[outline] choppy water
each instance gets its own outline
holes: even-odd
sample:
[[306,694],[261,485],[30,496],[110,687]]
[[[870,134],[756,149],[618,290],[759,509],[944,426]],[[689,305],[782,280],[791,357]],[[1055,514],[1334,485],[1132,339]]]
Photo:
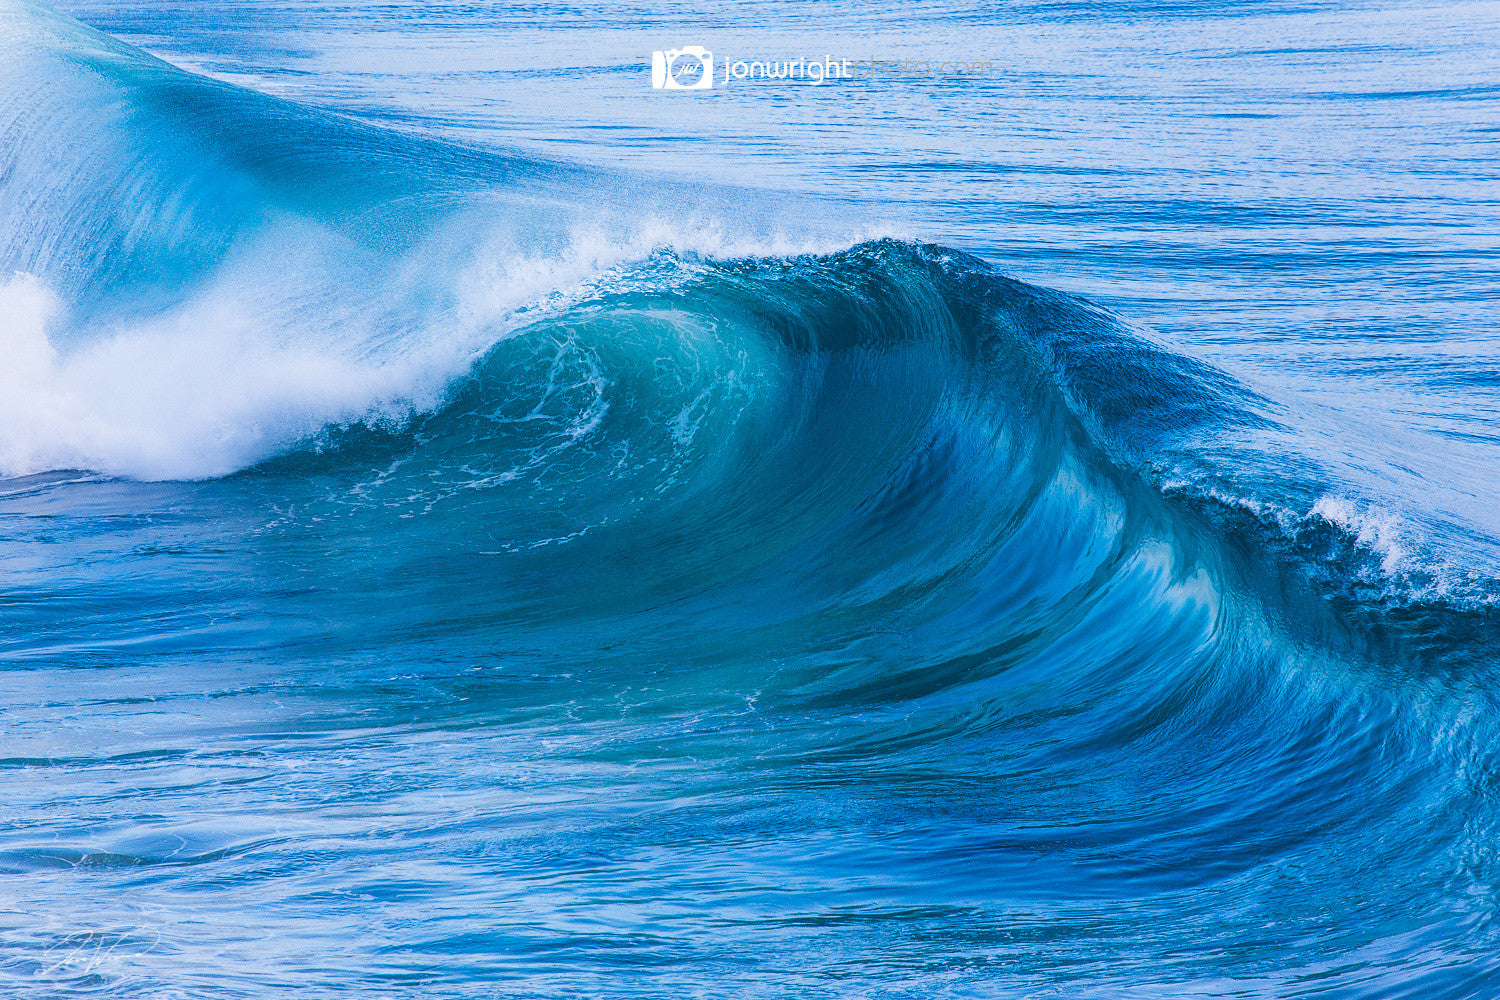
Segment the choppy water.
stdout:
[[[1497,226],[1500,5],[928,4],[881,13],[852,4],[754,3],[718,15],[657,7],[82,2],[61,10],[0,0],[0,981],[10,996],[1500,997],[1500,502]],[[688,95],[650,89],[650,51],[686,43],[726,56],[994,60],[994,75],[799,86],[753,80]]]

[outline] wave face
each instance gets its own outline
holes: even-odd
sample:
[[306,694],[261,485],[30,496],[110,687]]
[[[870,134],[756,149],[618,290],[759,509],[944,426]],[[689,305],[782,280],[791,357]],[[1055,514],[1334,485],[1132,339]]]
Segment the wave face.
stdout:
[[183,73],[47,9],[0,5],[0,351],[0,662],[5,667],[0,972],[9,995],[212,996],[1488,996],[1500,993],[1495,665],[1500,643],[1492,575],[1407,571],[1314,459],[1287,450],[1299,417],[1217,368],[1164,348],[1089,301],[1013,279],[968,252],[898,239],[828,239],[825,224],[735,191],[661,182],[391,131]]

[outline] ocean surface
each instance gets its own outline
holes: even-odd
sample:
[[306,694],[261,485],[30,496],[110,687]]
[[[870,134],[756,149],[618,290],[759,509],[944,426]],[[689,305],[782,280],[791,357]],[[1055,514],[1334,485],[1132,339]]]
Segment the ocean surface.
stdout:
[[[761,0],[725,7],[295,0],[0,0],[0,996],[17,997],[1500,998],[1500,3],[1047,1],[1014,3]],[[714,53],[713,88],[652,89],[652,52],[695,45]],[[736,61],[859,61],[852,80],[722,79]]]

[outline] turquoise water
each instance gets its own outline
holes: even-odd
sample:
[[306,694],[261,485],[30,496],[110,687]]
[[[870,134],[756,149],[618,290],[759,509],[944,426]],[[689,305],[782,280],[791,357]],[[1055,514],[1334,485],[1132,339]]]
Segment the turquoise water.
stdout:
[[[1497,6],[925,5],[877,15],[853,4],[757,3],[720,15],[673,7],[78,3],[61,9],[0,0],[0,980],[13,996],[1500,997],[1500,705],[1500,437],[1496,431]],[[798,85],[750,80],[686,94],[650,89],[651,51],[690,43],[726,56],[993,60],[993,74]]]

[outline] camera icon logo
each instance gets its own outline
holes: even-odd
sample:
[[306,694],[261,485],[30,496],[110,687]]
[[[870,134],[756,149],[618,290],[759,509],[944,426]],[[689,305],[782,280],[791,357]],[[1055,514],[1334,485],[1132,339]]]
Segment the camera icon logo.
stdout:
[[654,52],[652,64],[652,86],[656,89],[710,89],[713,84],[713,54],[701,46],[689,45],[681,48]]

